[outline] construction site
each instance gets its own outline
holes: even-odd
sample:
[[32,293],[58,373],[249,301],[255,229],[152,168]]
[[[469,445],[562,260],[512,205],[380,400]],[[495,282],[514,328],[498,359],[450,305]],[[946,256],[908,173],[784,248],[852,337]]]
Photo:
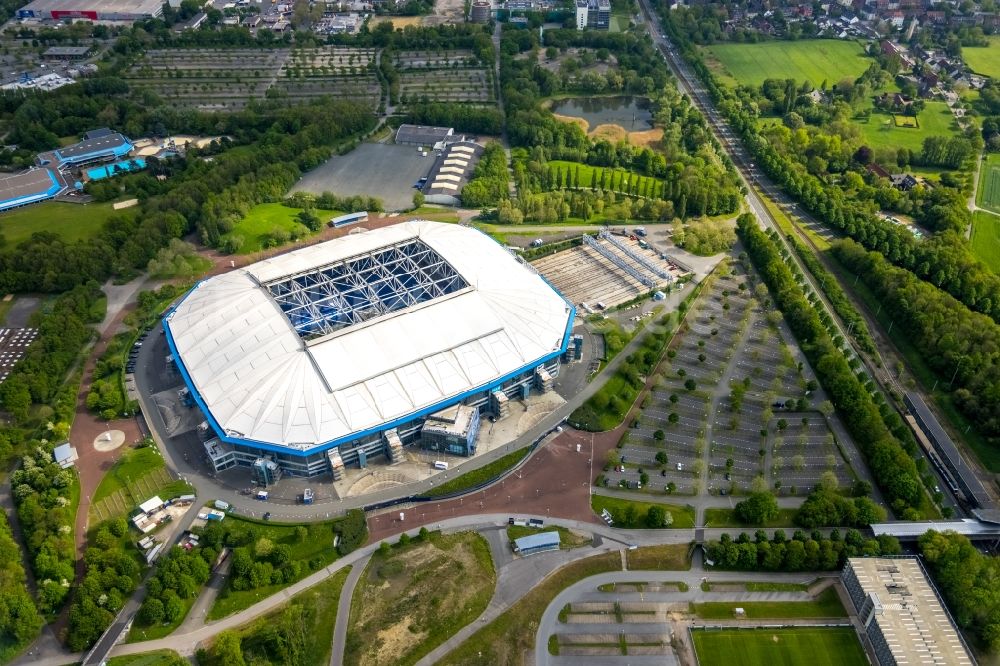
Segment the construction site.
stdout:
[[642,295],[665,288],[683,276],[691,272],[689,268],[674,257],[655,248],[639,235],[603,230],[596,237],[584,234],[579,245],[553,254],[533,262],[533,266],[571,302],[587,312],[612,308]]

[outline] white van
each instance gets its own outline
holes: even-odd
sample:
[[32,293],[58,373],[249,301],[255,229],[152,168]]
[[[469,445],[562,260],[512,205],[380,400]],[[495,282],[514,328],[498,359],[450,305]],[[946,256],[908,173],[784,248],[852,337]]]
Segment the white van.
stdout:
[[441,470],[447,470],[449,467],[449,463],[444,461],[434,461],[432,466],[436,469]]

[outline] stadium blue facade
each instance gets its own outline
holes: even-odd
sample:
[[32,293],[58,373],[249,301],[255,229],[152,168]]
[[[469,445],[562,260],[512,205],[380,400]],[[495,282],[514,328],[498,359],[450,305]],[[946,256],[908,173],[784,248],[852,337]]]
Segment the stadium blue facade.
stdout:
[[[460,403],[476,407],[482,411],[489,407],[491,394],[499,391],[511,398],[518,398],[525,393],[524,386],[531,387],[535,382],[536,371],[542,367],[553,377],[558,375],[560,359],[568,348],[576,309],[571,308],[563,338],[559,349],[490,383],[456,395],[448,399],[367,430],[316,445],[307,449],[296,449],[229,435],[215,419],[191,378],[176,347],[166,316],[162,324],[169,349],[186,386],[218,440],[231,446],[230,451],[234,463],[249,466],[262,456],[269,456],[275,459],[285,473],[294,476],[316,476],[330,472],[329,452],[336,448],[345,464],[363,464],[369,458],[385,454],[386,443],[384,433],[395,429],[403,442],[417,437],[426,416]],[[471,446],[470,454],[476,450]]]

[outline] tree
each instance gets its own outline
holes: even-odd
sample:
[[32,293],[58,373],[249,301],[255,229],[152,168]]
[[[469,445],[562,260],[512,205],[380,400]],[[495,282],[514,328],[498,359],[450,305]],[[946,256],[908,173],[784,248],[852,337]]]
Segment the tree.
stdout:
[[237,633],[231,630],[227,630],[219,634],[211,650],[217,663],[229,666],[247,666],[241,648],[240,639]]
[[822,473],[818,485],[821,490],[829,492],[834,492],[839,486],[839,481],[834,471],[828,470]]
[[751,494],[747,499],[737,503],[733,510],[735,515],[742,523],[762,525],[776,518],[779,513],[777,502],[774,496],[768,492],[757,492]]
[[676,487],[677,487],[675,482],[671,481],[666,486],[666,493],[671,494],[676,491]]
[[656,505],[651,505],[647,511],[645,519],[646,526],[650,528],[655,529],[663,527],[666,522],[666,512],[663,507]]
[[653,437],[655,441],[663,441],[665,438],[665,434],[663,430],[658,430],[654,431]]
[[424,205],[425,201],[425,197],[423,193],[419,191],[414,192],[412,199],[414,209],[417,209]]
[[684,384],[685,389],[689,391],[694,391],[697,385],[694,379],[687,379]]
[[164,606],[161,599],[155,598],[147,598],[143,603],[139,611],[138,616],[139,622],[144,625],[149,626],[161,623],[164,617]]
[[657,451],[655,458],[656,462],[661,465],[666,465],[668,462],[668,457],[665,451]]

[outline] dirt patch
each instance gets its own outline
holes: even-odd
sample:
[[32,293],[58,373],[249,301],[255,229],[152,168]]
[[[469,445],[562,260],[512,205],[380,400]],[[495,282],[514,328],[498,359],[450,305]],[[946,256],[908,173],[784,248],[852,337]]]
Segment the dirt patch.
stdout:
[[416,661],[461,627],[473,620],[484,610],[495,589],[496,575],[490,562],[489,547],[483,537],[471,532],[445,536],[433,533],[427,540],[396,547],[388,555],[378,552],[372,558],[353,601],[345,663],[363,666]]
[[585,119],[576,117],[566,116],[555,113],[552,114],[558,121],[576,124],[586,133],[589,129],[589,123]]
[[628,135],[629,143],[636,146],[655,148],[659,146],[662,141],[664,132],[662,128],[655,128],[650,130],[631,132]]
[[394,29],[400,29],[409,26],[419,26],[423,24],[424,16],[394,16],[377,20],[377,23],[383,23],[388,22],[392,24]]

